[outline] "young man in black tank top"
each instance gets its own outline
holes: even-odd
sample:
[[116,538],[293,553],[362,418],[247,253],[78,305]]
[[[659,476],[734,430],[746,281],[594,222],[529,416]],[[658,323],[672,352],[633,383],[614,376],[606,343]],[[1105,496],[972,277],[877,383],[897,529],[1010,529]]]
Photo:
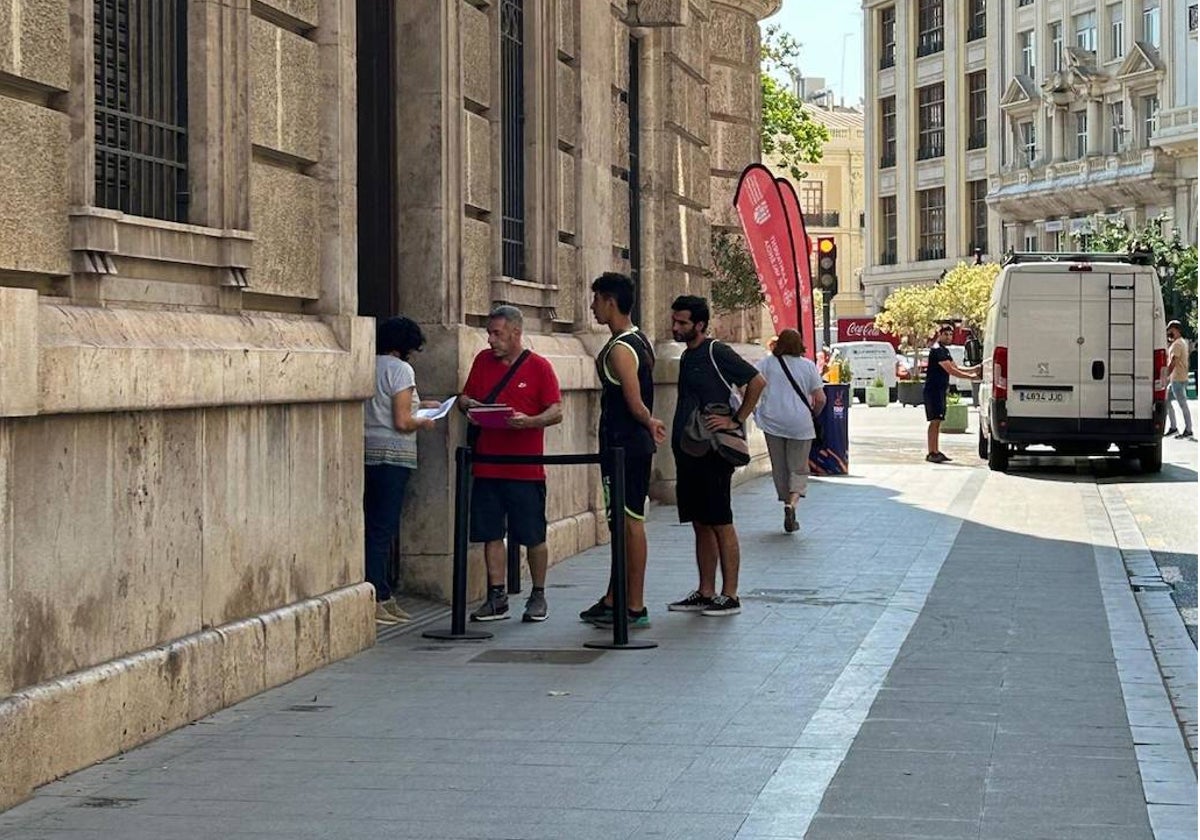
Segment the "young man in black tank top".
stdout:
[[[601,451],[619,446],[624,450],[626,559],[627,563],[627,603],[630,628],[649,627],[649,618],[643,595],[647,552],[645,513],[654,451],[667,437],[664,423],[652,416],[654,393],[653,377],[654,355],[651,343],[632,322],[630,315],[635,293],[633,281],[625,275],[607,272],[592,283],[593,299],[591,308],[597,322],[610,328],[611,338],[597,356],[597,373],[602,387],[599,438]],[[580,613],[581,620],[610,625],[613,619],[613,596],[611,579],[608,591],[596,604]],[[608,467],[602,465],[606,508],[610,504]]]

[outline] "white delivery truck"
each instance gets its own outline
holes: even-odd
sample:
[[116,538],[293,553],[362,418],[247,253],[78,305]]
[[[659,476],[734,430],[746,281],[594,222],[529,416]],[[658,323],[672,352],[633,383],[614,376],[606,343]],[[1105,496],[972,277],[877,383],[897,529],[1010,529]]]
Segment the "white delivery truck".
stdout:
[[865,403],[865,389],[872,384],[877,377],[881,378],[889,390],[889,401],[895,401],[897,384],[896,365],[896,351],[891,343],[879,341],[854,341],[831,344],[831,361],[844,358],[848,360],[851,370],[851,385],[852,395]]
[[1167,381],[1167,356],[1164,308],[1158,279],[1149,254],[1015,254],[1008,257],[994,285],[984,336],[983,380],[980,391],[979,453],[993,470],[1006,471],[1010,455],[1032,445],[1047,445],[1066,455],[1103,454],[1115,444],[1124,458],[1138,458],[1145,473],[1161,470]]

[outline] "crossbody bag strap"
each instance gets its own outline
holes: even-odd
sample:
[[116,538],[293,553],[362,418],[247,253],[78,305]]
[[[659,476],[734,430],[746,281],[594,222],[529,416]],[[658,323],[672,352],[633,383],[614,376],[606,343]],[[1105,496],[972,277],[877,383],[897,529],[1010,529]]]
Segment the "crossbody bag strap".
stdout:
[[516,374],[517,370],[530,354],[530,350],[524,350],[512,364],[498,383],[484,399],[482,402],[486,404],[492,403],[504,389],[511,379]]
[[713,347],[717,344],[717,339],[712,339],[709,344],[709,358],[716,372],[728,391],[733,391],[732,387],[720,370],[719,366],[715,360]]
[[809,400],[794,378],[790,370],[782,357],[776,356],[777,360],[780,364],[789,382],[797,394],[804,403],[811,413],[815,413]]

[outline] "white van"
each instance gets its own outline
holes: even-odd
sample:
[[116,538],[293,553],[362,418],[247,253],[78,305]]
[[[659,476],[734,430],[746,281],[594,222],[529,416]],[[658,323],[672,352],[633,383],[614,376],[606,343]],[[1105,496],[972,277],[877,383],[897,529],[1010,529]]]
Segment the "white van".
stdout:
[[896,372],[896,351],[891,343],[876,341],[859,341],[857,342],[841,342],[831,345],[831,360],[846,358],[849,361],[852,379],[851,383],[853,395],[858,397],[861,402],[865,402],[865,389],[872,384],[877,377],[882,378],[889,391],[889,400],[893,402],[896,398],[897,377]]
[[983,379],[980,391],[980,454],[993,470],[1006,471],[1012,451],[1041,443],[1069,455],[1103,454],[1115,443],[1124,457],[1138,458],[1145,473],[1161,470],[1167,382],[1167,356],[1164,309],[1159,283],[1149,255],[1074,255],[1014,254],[1006,261],[993,290],[984,337]]

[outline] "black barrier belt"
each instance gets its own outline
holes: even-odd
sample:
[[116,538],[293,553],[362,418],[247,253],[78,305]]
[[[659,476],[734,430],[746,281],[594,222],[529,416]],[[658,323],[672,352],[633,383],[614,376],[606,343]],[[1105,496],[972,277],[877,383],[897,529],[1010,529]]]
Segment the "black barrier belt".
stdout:
[[[643,649],[657,646],[652,642],[644,640],[630,644],[628,636],[627,583],[625,547],[625,485],[623,448],[614,448],[600,453],[557,455],[505,455],[475,454],[469,447],[461,446],[456,449],[455,529],[453,565],[451,627],[449,632],[429,631],[424,636],[445,640],[489,639],[492,635],[484,631],[468,631],[466,627],[468,530],[471,485],[470,466],[472,462],[495,464],[566,465],[598,464],[610,459],[612,463],[609,503],[612,557],[611,577],[614,619],[612,644],[587,642],[584,646],[606,649]],[[510,591],[519,591],[519,546],[510,540],[508,558],[508,583]]]

